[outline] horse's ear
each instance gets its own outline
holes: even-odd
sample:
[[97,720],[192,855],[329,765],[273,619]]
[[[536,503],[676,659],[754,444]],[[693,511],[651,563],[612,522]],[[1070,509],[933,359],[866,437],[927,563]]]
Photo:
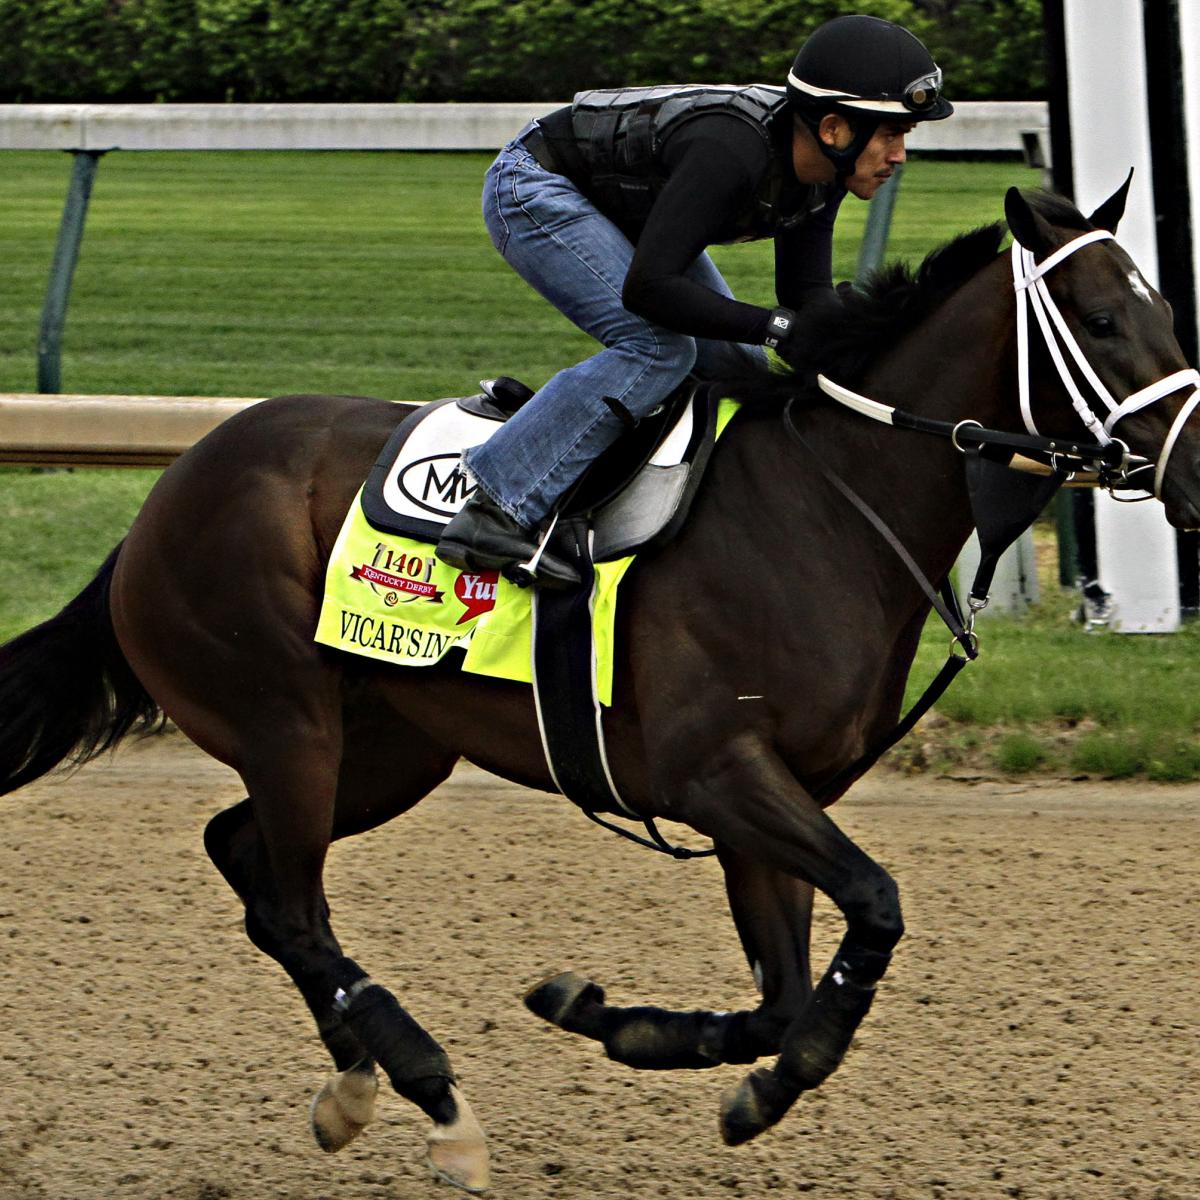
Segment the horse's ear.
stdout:
[[1050,225],[1034,211],[1019,189],[1011,187],[1006,194],[1005,203],[1005,214],[1009,227],[1018,243],[1027,249],[1037,253],[1045,253],[1054,247],[1054,237]]
[[1115,233],[1116,229],[1125,209],[1129,190],[1134,173],[1131,167],[1129,174],[1121,187],[1107,200],[1101,204],[1088,218],[1095,227]]

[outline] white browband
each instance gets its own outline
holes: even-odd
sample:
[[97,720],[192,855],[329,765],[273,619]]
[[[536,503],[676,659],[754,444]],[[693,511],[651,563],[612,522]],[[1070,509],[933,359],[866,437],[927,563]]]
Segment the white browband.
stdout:
[[[1194,369],[1183,369],[1153,383],[1118,402],[1107,389],[1087,359],[1050,294],[1044,278],[1048,272],[1078,250],[1093,243],[1114,237],[1108,230],[1092,230],[1072,240],[1038,264],[1033,253],[1014,240],[1012,248],[1012,265],[1017,304],[1018,370],[1021,413],[1028,433],[1039,436],[1031,409],[1029,309],[1033,311],[1052,361],[1081,421],[1102,446],[1112,442],[1111,431],[1120,419],[1186,387],[1196,389],[1180,410],[1162,446],[1155,469],[1154,492],[1158,498],[1168,459],[1185,423],[1200,402],[1200,372]],[[1081,390],[1065,359],[1064,350],[1069,354],[1079,372],[1108,413],[1103,421],[1098,417]]]

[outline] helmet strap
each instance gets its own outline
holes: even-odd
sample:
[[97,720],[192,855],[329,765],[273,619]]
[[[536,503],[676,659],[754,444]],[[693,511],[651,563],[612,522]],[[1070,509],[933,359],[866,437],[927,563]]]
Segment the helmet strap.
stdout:
[[801,110],[798,114],[813,136],[820,150],[834,165],[838,182],[842,183],[853,174],[858,159],[874,135],[882,119],[866,113],[852,117],[845,113],[840,113],[849,123],[853,133],[852,140],[843,151],[824,142],[820,135],[820,123],[826,113]]

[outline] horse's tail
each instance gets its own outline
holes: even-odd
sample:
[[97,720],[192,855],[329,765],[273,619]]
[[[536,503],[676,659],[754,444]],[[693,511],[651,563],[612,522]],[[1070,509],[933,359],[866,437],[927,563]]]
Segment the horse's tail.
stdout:
[[131,730],[150,731],[161,712],[134,674],[117,644],[108,609],[109,586],[121,545],[116,546],[93,580],[57,615],[0,647],[0,795],[12,792],[67,761],[77,766],[113,747]]

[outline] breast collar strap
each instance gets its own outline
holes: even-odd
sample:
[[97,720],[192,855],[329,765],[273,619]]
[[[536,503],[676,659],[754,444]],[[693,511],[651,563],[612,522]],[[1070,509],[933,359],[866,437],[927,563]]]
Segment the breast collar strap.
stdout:
[[[1011,254],[1014,285],[1017,298],[1018,373],[1020,406],[1024,424],[1031,435],[1038,435],[1031,408],[1029,311],[1031,307],[1050,356],[1080,420],[1100,445],[1105,446],[1114,441],[1112,431],[1118,421],[1167,396],[1191,386],[1193,394],[1183,405],[1162,445],[1155,468],[1153,491],[1161,500],[1161,487],[1169,457],[1185,423],[1200,403],[1200,372],[1189,368],[1172,373],[1118,402],[1096,374],[1069,328],[1045,282],[1045,275],[1069,256],[1087,245],[1114,238],[1110,231],[1099,229],[1087,232],[1065,244],[1038,265],[1033,252],[1014,241]],[[1107,412],[1105,419],[1098,417],[1081,390],[1066,361],[1064,349]],[[1148,467],[1148,460],[1140,460],[1142,468]]]

